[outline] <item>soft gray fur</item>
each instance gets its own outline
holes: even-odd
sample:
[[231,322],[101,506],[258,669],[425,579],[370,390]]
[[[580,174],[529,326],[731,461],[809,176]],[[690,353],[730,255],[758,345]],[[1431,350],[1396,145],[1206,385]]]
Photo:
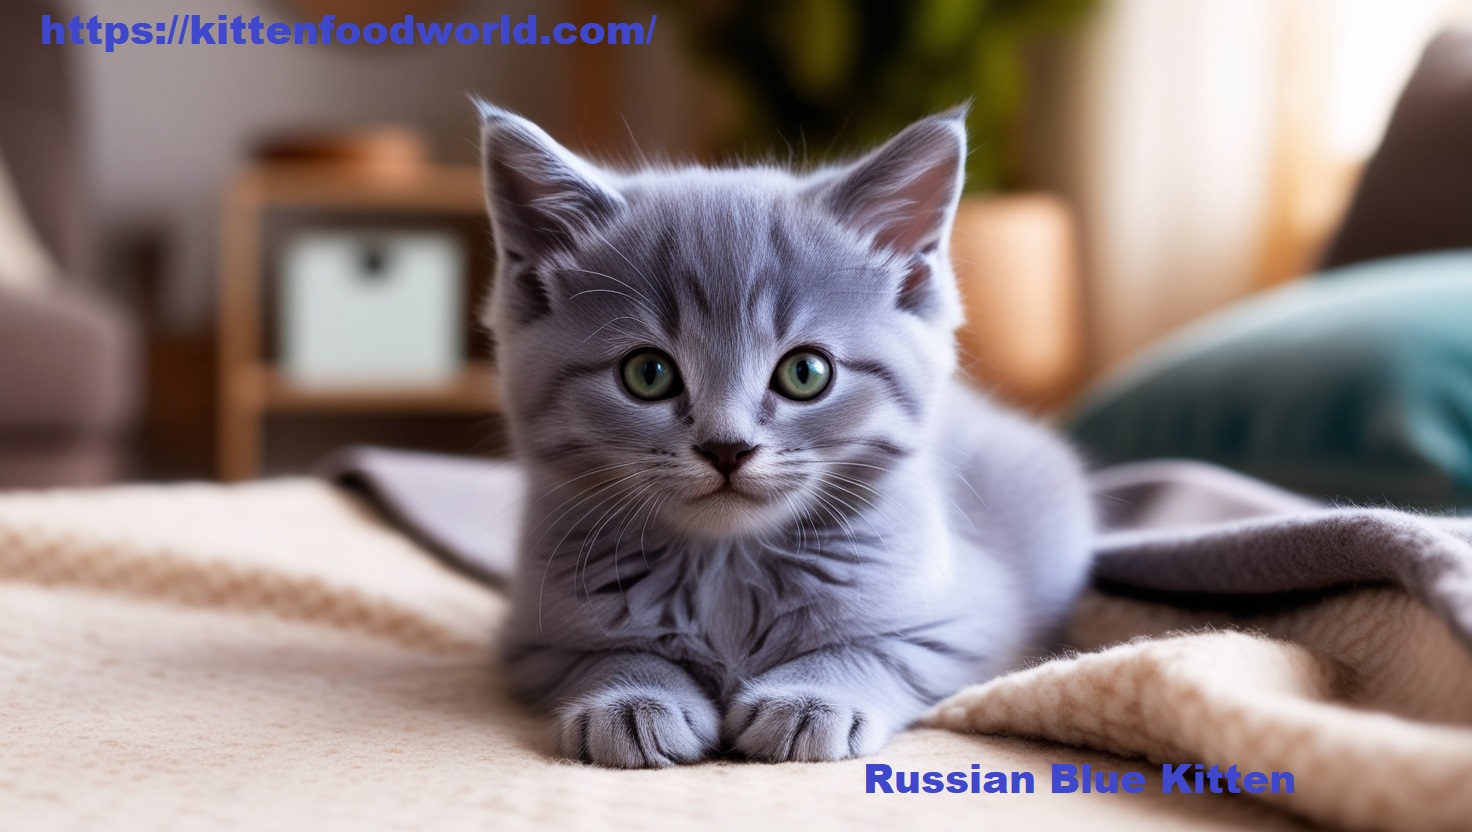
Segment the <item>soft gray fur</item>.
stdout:
[[[947,246],[962,179],[965,137],[961,111],[925,118],[855,165],[803,175],[769,167],[649,169],[627,174],[598,169],[565,150],[529,121],[482,103],[488,195],[499,265],[490,311],[509,422],[530,486],[505,651],[510,680],[518,696],[554,712],[562,755],[618,767],[667,766],[730,750],[761,761],[830,760],[872,753],[937,699],[1045,651],[1085,578],[1092,518],[1078,462],[1060,440],[953,381],[960,304]],[[619,371],[623,357],[644,346],[662,349],[678,367],[684,391],[665,400],[643,401],[627,391]],[[780,360],[796,347],[814,347],[832,361],[832,382],[823,394],[805,403],[782,397],[768,385]],[[738,468],[717,462],[711,442],[747,449]]]

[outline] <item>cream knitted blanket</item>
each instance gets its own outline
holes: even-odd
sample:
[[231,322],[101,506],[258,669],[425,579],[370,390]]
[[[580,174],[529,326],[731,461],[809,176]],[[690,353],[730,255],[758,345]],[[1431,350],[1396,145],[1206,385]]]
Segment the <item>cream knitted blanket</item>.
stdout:
[[[487,655],[504,603],[496,593],[453,572],[383,521],[355,497],[318,481],[293,480],[238,486],[134,487],[0,497],[0,713],[5,731],[0,764],[0,827],[23,829],[236,829],[807,828],[968,828],[1233,829],[1297,829],[1295,816],[1366,829],[1465,829],[1472,814],[1472,666],[1444,622],[1397,589],[1344,592],[1310,607],[1238,620],[1259,635],[1200,629],[1231,623],[1216,615],[1094,593],[1081,605],[1074,630],[1081,647],[1120,646],[1058,659],[958,695],[871,760],[773,766],[725,762],[647,773],[603,770],[552,760],[545,726],[507,701]],[[882,762],[897,771],[1017,771],[1035,775],[1035,794],[867,794],[867,765]],[[1147,760],[1294,772],[1293,795],[1160,794],[1158,767]],[[1067,763],[1105,772],[1147,771],[1153,786],[1140,794],[1049,794],[1051,765]],[[509,545],[509,524],[490,508],[486,533]],[[1152,638],[1185,627],[1193,634]]]

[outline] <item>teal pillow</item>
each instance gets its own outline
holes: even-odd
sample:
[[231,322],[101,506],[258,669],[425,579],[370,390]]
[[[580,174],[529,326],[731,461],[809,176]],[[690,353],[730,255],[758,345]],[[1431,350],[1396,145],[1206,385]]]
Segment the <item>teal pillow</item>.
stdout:
[[1068,422],[1070,434],[1100,464],[1161,457],[1192,458],[1217,463],[1292,489],[1334,501],[1472,512],[1472,249],[1382,259],[1324,272],[1331,280],[1304,280],[1242,302],[1191,326],[1136,359],[1088,392]]

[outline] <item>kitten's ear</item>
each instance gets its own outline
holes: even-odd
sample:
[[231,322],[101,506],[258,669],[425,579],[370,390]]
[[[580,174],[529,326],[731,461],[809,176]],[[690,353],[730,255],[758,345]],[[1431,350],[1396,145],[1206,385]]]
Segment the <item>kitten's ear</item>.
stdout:
[[553,250],[570,247],[578,233],[609,217],[624,201],[596,169],[563,147],[532,122],[480,99],[473,99],[481,117],[483,164],[488,208],[499,251],[513,260],[535,260]]
[[966,148],[965,122],[966,106],[925,118],[911,125],[875,151],[819,185],[821,197],[841,221],[872,237],[876,244],[902,254],[922,254],[945,248],[964,180]]
[[816,185],[818,198],[839,220],[872,241],[874,245],[908,259],[905,275],[898,289],[897,305],[950,330],[961,322],[959,297],[948,259],[949,239],[964,179],[966,149],[965,106],[925,118],[911,125],[874,152],[845,169],[823,177]]

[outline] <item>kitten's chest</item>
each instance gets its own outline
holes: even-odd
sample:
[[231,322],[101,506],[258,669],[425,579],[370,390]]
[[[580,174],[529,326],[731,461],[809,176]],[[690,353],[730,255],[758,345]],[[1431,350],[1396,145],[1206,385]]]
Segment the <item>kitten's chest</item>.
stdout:
[[652,646],[667,657],[701,669],[716,683],[723,686],[727,680],[760,672],[834,640],[837,633],[852,634],[855,623],[850,614],[865,589],[851,559],[805,553],[781,554],[735,545],[690,548],[652,569],[650,574],[622,595],[606,621],[633,646]]

